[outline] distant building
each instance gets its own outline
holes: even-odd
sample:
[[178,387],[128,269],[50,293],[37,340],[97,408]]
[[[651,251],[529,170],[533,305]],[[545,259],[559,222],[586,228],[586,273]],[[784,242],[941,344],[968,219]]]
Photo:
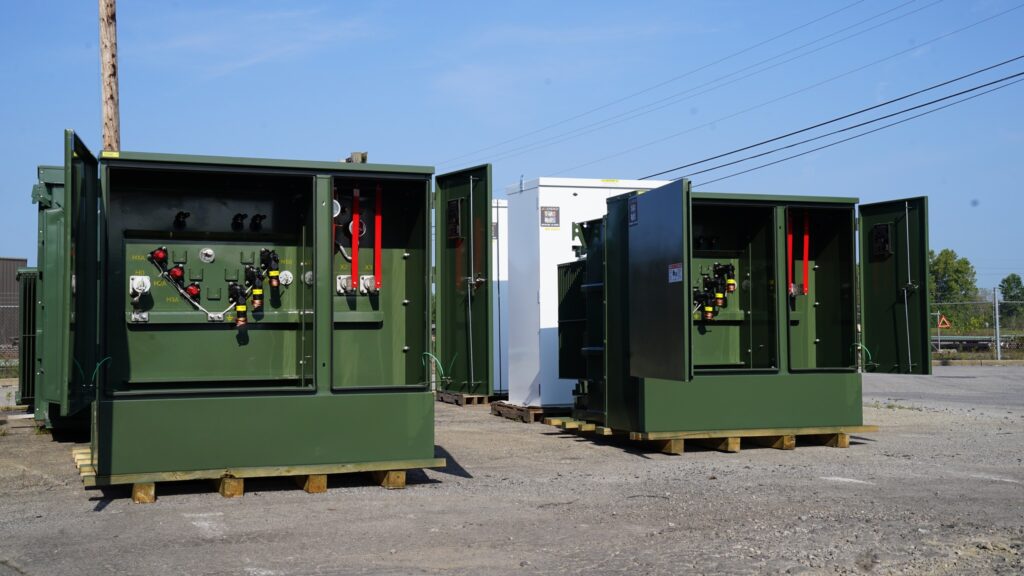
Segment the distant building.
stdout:
[[19,295],[19,289],[16,277],[18,268],[27,266],[27,260],[22,258],[0,258],[0,358],[16,357],[18,337],[20,337],[18,319]]

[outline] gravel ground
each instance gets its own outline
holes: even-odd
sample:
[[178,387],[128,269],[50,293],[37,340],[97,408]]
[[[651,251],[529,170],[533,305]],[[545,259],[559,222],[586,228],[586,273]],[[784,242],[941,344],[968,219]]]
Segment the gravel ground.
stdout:
[[1023,574],[1024,563],[1024,368],[943,367],[927,378],[866,376],[865,421],[883,426],[880,433],[853,438],[849,450],[801,445],[794,452],[752,447],[734,455],[696,449],[678,457],[643,451],[643,444],[586,440],[539,424],[525,425],[491,416],[484,407],[437,406],[437,445],[450,464],[445,470],[410,473],[406,491],[385,491],[360,475],[333,477],[327,494],[308,495],[281,479],[248,480],[244,498],[226,500],[202,483],[160,485],[155,505],[133,505],[124,489],[88,492],[81,487],[70,454],[73,442],[34,432],[27,420],[10,420],[0,442],[0,574],[334,574],[339,573],[578,574]]

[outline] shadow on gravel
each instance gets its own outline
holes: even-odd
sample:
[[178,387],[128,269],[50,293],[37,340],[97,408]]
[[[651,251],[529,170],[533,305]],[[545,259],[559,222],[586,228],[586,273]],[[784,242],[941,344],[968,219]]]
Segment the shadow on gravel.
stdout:
[[645,459],[650,459],[649,453],[657,452],[658,451],[647,447],[642,443],[629,441],[623,438],[596,436],[591,435],[585,436],[571,432],[553,431],[547,431],[540,433],[546,436],[555,436],[563,438],[565,442],[573,441],[579,443],[585,443],[618,449],[628,454]]
[[630,441],[623,439],[599,437],[596,436],[592,438],[586,437],[574,436],[575,441],[580,442],[585,442],[601,446],[619,449],[627,454],[640,458],[650,460],[651,458],[649,454],[658,451],[641,443]]
[[[205,494],[215,497],[219,486],[216,479],[157,482],[157,499],[188,495]],[[262,493],[290,492],[303,490],[296,482],[295,477],[284,476],[256,477],[245,478],[245,497],[257,496]],[[115,500],[131,500],[131,485],[120,485],[90,489],[90,502],[96,502],[93,512],[101,512]],[[328,474],[327,489],[367,487],[376,485],[372,477],[365,473]],[[417,485],[436,484],[441,482],[428,477],[421,469],[407,470],[406,481],[407,485]]]
[[441,484],[440,480],[435,479],[428,477],[423,469],[412,469],[407,471],[406,478],[407,486],[416,485]]
[[473,477],[466,469],[462,467],[454,457],[443,447],[435,445],[435,457],[440,458],[445,458],[447,462],[447,466],[436,470],[440,472],[462,478],[466,478],[469,479]]
[[99,492],[101,496],[91,495],[89,499],[90,502],[96,502],[92,512],[101,512],[115,500],[126,499],[130,499],[131,492],[129,484],[124,486],[119,486],[101,487],[95,490],[90,490],[91,493]]
[[53,440],[60,443],[72,443],[88,445],[90,441],[90,430],[87,428],[73,428],[69,429],[54,429],[50,431]]

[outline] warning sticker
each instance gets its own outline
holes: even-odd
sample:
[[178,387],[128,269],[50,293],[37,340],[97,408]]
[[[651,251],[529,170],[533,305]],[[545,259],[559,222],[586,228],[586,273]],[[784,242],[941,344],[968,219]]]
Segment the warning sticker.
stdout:
[[540,226],[546,228],[560,228],[560,207],[541,206],[540,209]]
[[683,272],[682,263],[674,263],[669,265],[668,266],[668,283],[678,283],[683,281]]

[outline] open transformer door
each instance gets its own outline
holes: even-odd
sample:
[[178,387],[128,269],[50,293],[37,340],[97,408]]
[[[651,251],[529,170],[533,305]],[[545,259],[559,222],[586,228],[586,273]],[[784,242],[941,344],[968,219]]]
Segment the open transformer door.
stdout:
[[691,249],[691,182],[684,179],[628,198],[628,224],[629,296],[627,304],[629,312],[629,356],[630,372],[633,377],[683,381],[691,380],[693,373],[690,342],[694,299],[690,283]]
[[860,206],[861,321],[865,371],[911,374],[931,374],[931,355],[929,334],[927,197],[918,197]]
[[98,162],[73,131],[69,130],[65,132],[64,177],[65,192],[63,205],[53,204],[45,211],[45,227],[46,263],[42,297],[47,307],[44,315],[42,335],[45,352],[41,368],[42,378],[50,390],[58,392],[60,416],[71,416],[90,405],[95,396],[96,384],[102,364],[97,356],[98,346],[97,246],[98,222]]
[[435,349],[438,389],[459,394],[490,396],[493,392],[491,336],[492,332],[491,259],[492,209],[491,168],[489,164],[436,176],[435,229],[437,246],[436,253],[436,332]]

